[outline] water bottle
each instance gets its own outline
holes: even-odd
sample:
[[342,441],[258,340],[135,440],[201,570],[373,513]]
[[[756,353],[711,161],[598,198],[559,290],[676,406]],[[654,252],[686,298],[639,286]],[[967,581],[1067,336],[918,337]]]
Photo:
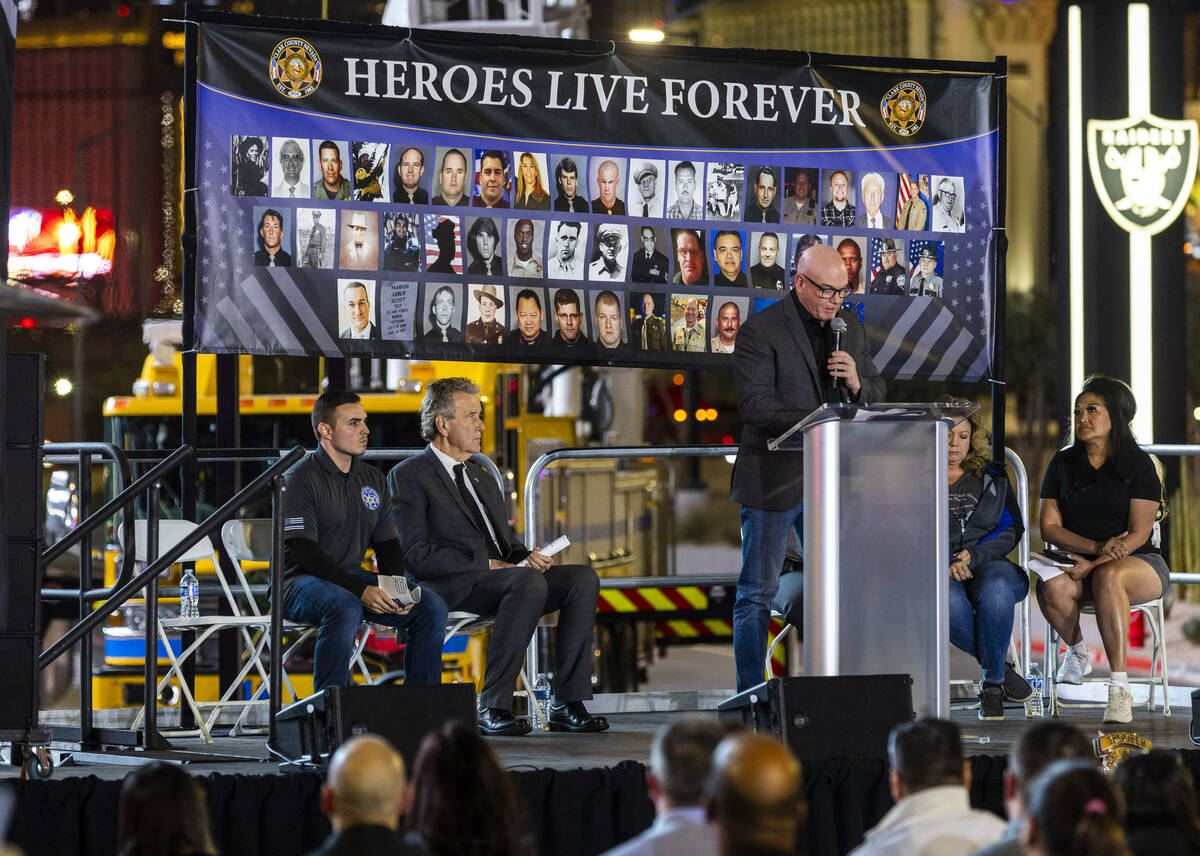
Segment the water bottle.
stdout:
[[1043,698],[1044,681],[1040,668],[1036,662],[1032,662],[1026,679],[1035,693],[1026,704],[1026,711],[1027,717],[1040,717],[1044,715]]
[[180,617],[186,619],[199,618],[199,587],[198,580],[190,569],[185,571],[180,580]]
[[533,694],[534,700],[540,711],[544,730],[549,730],[548,720],[551,690],[550,683],[545,673],[538,673],[534,682],[533,689]]

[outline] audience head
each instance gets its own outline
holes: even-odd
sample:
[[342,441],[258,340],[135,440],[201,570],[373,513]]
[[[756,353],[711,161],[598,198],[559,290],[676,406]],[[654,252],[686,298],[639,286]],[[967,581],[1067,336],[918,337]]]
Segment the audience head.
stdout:
[[411,806],[407,816],[407,828],[419,834],[430,853],[460,856],[503,856],[528,853],[524,840],[525,812],[511,779],[501,767],[492,750],[473,727],[460,723],[450,723],[425,735],[414,763]]
[[934,787],[953,785],[969,785],[961,747],[961,737],[958,727],[951,722],[933,718],[925,718],[896,726],[889,734],[888,757],[891,769],[890,782],[893,797],[898,802],[909,794]]
[[1121,762],[1113,777],[1123,794],[1126,807],[1126,828],[1131,831],[1146,826],[1164,826],[1177,828],[1189,843],[1193,852],[1200,852],[1200,815],[1192,777],[1177,753],[1163,751],[1153,751],[1146,754],[1132,756]]
[[[959,464],[966,473],[978,477],[982,476],[991,458],[991,441],[990,432],[985,424],[981,411],[977,409],[968,417],[952,426],[950,430],[952,442],[956,433],[963,431],[969,432],[966,444],[967,450]],[[938,401],[948,403],[961,401],[961,398],[947,394],[939,397]]]
[[121,856],[160,856],[164,854],[188,854],[192,856],[215,856],[217,851],[211,836],[204,792],[198,783],[178,765],[161,762],[153,762],[136,769],[126,776],[120,791],[117,824],[117,853]]
[[1123,800],[1115,785],[1090,762],[1078,760],[1063,760],[1051,764],[1035,781],[1021,831],[1021,840],[1025,853],[1048,856],[1128,856],[1121,824],[1123,817]]
[[335,831],[351,826],[368,824],[398,829],[400,815],[404,812],[408,796],[403,759],[388,741],[376,735],[361,735],[350,739],[339,747],[330,763],[326,782],[321,791],[322,810],[329,816]]
[[796,845],[797,828],[805,813],[801,787],[801,768],[799,762],[784,745],[774,738],[750,733],[742,733],[725,738],[713,753],[712,766],[707,792],[707,813],[717,838],[719,852],[730,853],[745,850],[792,853]]
[[476,397],[481,392],[477,384],[467,378],[458,377],[440,379],[429,384],[419,410],[419,426],[422,439],[431,441],[438,436],[437,421],[438,417],[453,419],[456,414],[456,395],[462,392]]
[[337,428],[337,409],[346,404],[356,404],[362,401],[358,394],[345,390],[330,390],[321,394],[314,403],[311,415],[311,422],[314,433],[319,443],[322,438],[319,428],[320,424],[326,424],[333,428]]
[[[1111,426],[1108,436],[1108,447],[1110,451],[1120,452],[1137,445],[1130,425],[1137,411],[1136,401],[1130,387],[1121,380],[1097,374],[1088,377],[1075,400],[1075,404],[1077,411],[1086,398],[1093,396],[1099,399],[1107,412],[1107,420]],[[1079,436],[1079,423],[1076,419],[1075,428],[1075,444],[1079,445],[1083,442]]]
[[1074,727],[1062,722],[1049,721],[1036,724],[1023,732],[1013,747],[1005,774],[1004,795],[1010,818],[1021,816],[1028,805],[1033,784],[1044,769],[1054,762],[1065,759],[1088,760],[1095,764],[1095,756],[1091,743],[1084,734]]
[[710,773],[713,752],[721,741],[729,734],[729,729],[722,722],[709,718],[691,716],[677,719],[657,732],[651,748],[648,787],[651,797],[657,804],[662,803],[667,807],[698,805],[702,803],[704,785]]

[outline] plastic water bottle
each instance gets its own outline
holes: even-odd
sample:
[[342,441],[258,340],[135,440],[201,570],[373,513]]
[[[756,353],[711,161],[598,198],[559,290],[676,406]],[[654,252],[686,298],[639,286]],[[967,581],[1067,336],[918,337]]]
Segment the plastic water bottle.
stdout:
[[551,690],[550,683],[545,673],[538,673],[535,679],[533,687],[533,697],[540,711],[544,730],[548,730],[549,727],[548,720]]
[[1034,695],[1026,703],[1027,717],[1040,717],[1044,715],[1043,698],[1044,680],[1038,663],[1032,662],[1027,677],[1028,682],[1034,691]]
[[200,617],[199,608],[199,586],[197,578],[191,570],[186,570],[180,580],[180,617],[186,619]]

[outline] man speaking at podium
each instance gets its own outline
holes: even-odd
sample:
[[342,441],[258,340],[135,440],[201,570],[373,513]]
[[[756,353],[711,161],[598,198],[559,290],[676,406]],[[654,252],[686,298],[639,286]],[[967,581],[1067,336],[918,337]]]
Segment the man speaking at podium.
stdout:
[[[739,416],[744,426],[731,481],[731,499],[741,505],[742,562],[734,611],[734,648],[738,693],[762,683],[770,607],[784,560],[789,527],[802,538],[803,484],[803,451],[769,451],[766,444],[826,402],[848,401],[865,404],[883,399],[886,388],[869,354],[865,329],[853,310],[841,308],[849,292],[843,258],[830,246],[816,243],[799,256],[791,292],[763,311],[751,315],[740,327],[734,361]],[[837,335],[829,323],[836,317],[845,321],[845,330]]]

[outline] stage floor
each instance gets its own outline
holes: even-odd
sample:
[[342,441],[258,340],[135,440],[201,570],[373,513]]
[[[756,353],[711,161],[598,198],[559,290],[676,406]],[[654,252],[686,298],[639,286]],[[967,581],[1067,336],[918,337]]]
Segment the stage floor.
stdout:
[[[504,766],[513,769],[586,769],[611,767],[626,759],[646,764],[655,731],[680,715],[717,716],[711,706],[702,710],[680,709],[607,713],[612,728],[601,734],[572,734],[537,732],[519,737],[487,738]],[[103,753],[70,753],[56,745],[54,778],[92,775],[105,779],[122,779],[132,765],[154,757],[184,763],[196,775],[218,774],[265,775],[281,773],[279,763],[268,756],[264,736],[216,737],[210,746],[198,738],[167,736],[174,749],[169,751],[113,750]],[[1172,717],[1164,718],[1160,710],[1135,709],[1133,724],[1126,726],[1106,726],[1101,723],[1102,709],[1062,710],[1062,720],[1076,725],[1091,738],[1102,732],[1131,731],[1149,740],[1156,749],[1194,749],[1189,737],[1190,708],[1176,702]],[[969,755],[1007,755],[1021,732],[1038,720],[1025,718],[1023,707],[1010,707],[1003,722],[980,722],[975,709],[956,705],[951,715],[964,735],[964,752]],[[0,779],[19,775],[17,767],[0,765]],[[1087,689],[1102,690],[1102,684]],[[609,707],[601,703],[593,708]]]

